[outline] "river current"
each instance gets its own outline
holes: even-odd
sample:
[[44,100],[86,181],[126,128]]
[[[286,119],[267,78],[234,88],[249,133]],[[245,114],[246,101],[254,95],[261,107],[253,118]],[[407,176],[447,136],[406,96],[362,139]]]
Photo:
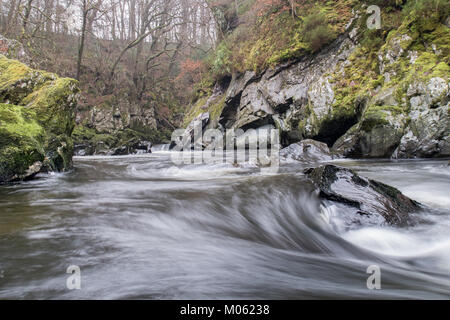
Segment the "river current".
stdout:
[[[450,299],[450,170],[448,160],[424,161],[342,161],[337,164],[354,169],[362,175],[397,187],[408,196],[426,205],[427,209],[421,216],[421,223],[407,228],[360,226],[345,228],[339,218],[342,208],[321,202],[303,173],[304,166],[296,163],[283,163],[278,173],[264,174],[257,166],[207,165],[173,165],[169,152],[161,151],[148,155],[113,157],[79,157],[74,160],[75,169],[70,173],[39,176],[37,180],[16,185],[0,186],[0,299],[340,299]],[[68,266],[78,266],[81,271],[81,290],[69,290],[65,283],[71,275],[66,273]],[[368,266],[379,266],[381,274],[381,290],[368,290]]]

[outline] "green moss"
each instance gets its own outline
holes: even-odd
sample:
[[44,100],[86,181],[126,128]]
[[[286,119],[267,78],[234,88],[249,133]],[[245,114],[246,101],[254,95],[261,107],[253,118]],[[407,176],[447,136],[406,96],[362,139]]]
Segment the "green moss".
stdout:
[[[343,71],[332,75],[335,93],[335,103],[332,110],[338,110],[342,108],[349,110],[361,107],[360,101],[370,102],[372,98],[379,92],[385,92],[393,87],[396,100],[402,104],[399,110],[383,110],[371,109],[366,112],[367,117],[364,128],[368,130],[378,123],[383,124],[385,117],[385,111],[402,112],[407,111],[406,94],[408,88],[411,83],[418,81],[426,83],[433,77],[449,78],[450,70],[448,64],[448,48],[450,40],[449,29],[437,20],[433,20],[429,22],[425,32],[423,26],[419,25],[415,17],[408,15],[403,15],[401,11],[395,8],[384,16],[382,30],[365,30],[361,35],[361,44],[353,53],[350,58],[351,63],[345,66]],[[408,39],[401,41],[400,45],[404,52],[397,60],[392,63],[385,61],[386,65],[385,73],[390,73],[391,77],[390,81],[386,82],[383,74],[380,74],[379,61],[379,56],[385,56],[388,51],[392,50],[393,40],[400,39],[403,35],[408,35]],[[413,65],[408,55],[409,51],[416,51],[418,57]]]
[[225,106],[226,94],[224,94],[220,97],[216,98],[215,103],[214,101],[208,109],[208,110],[210,113],[211,122],[212,121],[218,120]]
[[[9,134],[27,138],[30,139],[37,139],[41,140],[44,135],[44,131],[42,127],[38,124],[36,116],[34,112],[23,107],[6,104],[0,104],[0,130]],[[2,141],[0,146],[8,144],[8,141]]]
[[32,74],[32,70],[28,67],[18,61],[9,59],[2,55],[0,55],[0,90],[5,90],[10,86],[27,79],[31,78]]
[[396,106],[372,106],[367,109],[361,121],[360,129],[366,132],[370,132],[377,127],[381,127],[390,123],[388,117],[394,116],[394,117],[399,115],[404,114],[404,110],[400,107]]
[[85,126],[79,125],[77,126],[76,126],[73,132],[72,136],[74,140],[75,141],[80,143],[84,141],[88,141],[93,139],[96,135],[96,133],[95,129],[89,128]]
[[9,59],[2,55],[0,55],[0,100],[15,104],[22,105],[21,100],[30,93],[37,87],[48,81],[55,79],[55,75],[46,72],[34,70],[16,60]]
[[6,182],[17,179],[24,174],[28,168],[36,162],[44,160],[44,140],[45,132],[43,128],[38,124],[35,113],[23,107],[5,104],[0,104],[0,182]]
[[185,117],[183,121],[183,126],[186,127],[197,117],[201,114],[207,111],[203,108],[206,104],[209,98],[210,97],[203,97],[196,102]]
[[[67,170],[71,167],[73,150],[73,143],[71,136],[74,126],[74,122],[76,102],[76,95],[79,91],[77,80],[59,78],[53,74],[42,71],[34,70],[16,60],[7,59],[0,54],[0,102],[22,106],[23,120],[34,119],[27,125],[21,123],[18,127],[34,136],[38,130],[43,130],[39,153],[43,153],[46,158],[45,165],[46,169],[60,171]],[[15,120],[3,110],[4,122],[11,126],[16,126]],[[23,145],[18,145],[19,149],[23,151],[23,156],[27,159],[28,142]],[[20,134],[16,135],[20,140],[27,141],[25,131]],[[35,121],[39,125],[37,129]]]
[[186,127],[197,117],[203,113],[210,112],[210,123],[217,125],[223,110],[226,105],[225,101],[226,99],[226,94],[221,95],[216,97],[211,101],[210,97],[204,97],[198,100],[193,106],[189,112],[185,117],[183,121],[183,126]]
[[56,134],[66,134],[71,135],[74,127],[74,118],[75,94],[78,93],[76,80],[65,78],[60,78],[53,81],[46,82],[39,90],[35,91],[26,97],[22,102],[30,108],[36,111],[40,123],[44,124],[46,128]]
[[[265,9],[259,12],[258,17],[250,23],[243,23],[226,36],[213,55],[208,59],[213,73],[219,76],[228,75],[235,72],[243,72],[247,70],[253,70],[258,72],[288,60],[297,59],[303,56],[316,52],[345,31],[345,27],[353,16],[352,10],[360,5],[360,1],[352,0],[330,1],[297,1],[296,15],[293,14],[283,2],[275,2],[264,4]],[[257,6],[252,9],[258,11]],[[245,8],[250,8],[247,4]]]
[[46,139],[45,145],[46,165],[46,169],[50,171],[66,171],[72,168],[72,158],[74,149],[74,145],[73,141],[71,137],[66,135],[57,135],[47,134]]
[[104,144],[106,147],[111,148],[116,145],[117,145],[119,138],[111,134],[98,134],[93,137],[91,141],[92,141],[93,145],[96,147],[101,144]]

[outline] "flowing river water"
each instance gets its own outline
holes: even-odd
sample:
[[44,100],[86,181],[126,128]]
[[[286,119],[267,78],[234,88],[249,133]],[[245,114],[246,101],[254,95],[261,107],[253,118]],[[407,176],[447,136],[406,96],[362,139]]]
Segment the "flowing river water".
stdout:
[[[337,164],[355,169],[362,175],[393,185],[409,196],[428,206],[417,226],[405,228],[363,226],[347,229],[340,220],[340,208],[322,205],[303,173],[301,164],[283,164],[278,174],[262,174],[258,168],[250,166],[238,168],[231,165],[195,165],[175,166],[170,160],[170,153],[161,151],[150,155],[119,157],[94,157],[76,158],[74,172],[64,174],[45,175],[27,183],[0,187],[0,299],[273,299],[348,298],[369,299],[450,298],[450,169],[447,161],[344,161]],[[66,287],[67,269],[71,264],[81,268],[81,290],[70,290]],[[382,290],[368,290],[367,285],[367,267],[380,266]]]

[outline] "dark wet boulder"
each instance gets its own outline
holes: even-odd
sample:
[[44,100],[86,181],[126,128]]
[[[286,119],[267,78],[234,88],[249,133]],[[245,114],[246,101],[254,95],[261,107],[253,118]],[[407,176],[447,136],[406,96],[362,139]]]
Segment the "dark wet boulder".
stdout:
[[312,140],[307,139],[302,141],[298,143],[293,144],[286,148],[280,151],[280,155],[281,159],[288,160],[292,160],[304,162],[310,162],[329,161],[333,159],[332,155],[327,144]]
[[108,152],[107,154],[109,155],[116,156],[122,156],[130,154],[127,146],[122,146]]
[[153,144],[149,141],[139,140],[131,146],[131,149],[132,153],[139,154],[143,154],[152,153],[152,148]]
[[401,226],[408,225],[412,222],[411,214],[420,211],[422,207],[419,203],[405,196],[397,189],[377,181],[371,180],[360,176],[352,170],[331,165],[327,165],[314,169],[308,169],[304,171],[307,176],[320,191],[320,197],[327,200],[346,206],[349,210],[348,212],[353,215],[353,221],[365,224],[387,224]]

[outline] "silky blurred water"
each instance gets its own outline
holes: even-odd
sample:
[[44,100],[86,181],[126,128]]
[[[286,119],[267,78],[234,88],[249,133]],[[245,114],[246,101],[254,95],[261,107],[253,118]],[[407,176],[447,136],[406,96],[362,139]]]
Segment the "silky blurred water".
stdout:
[[[386,226],[345,228],[339,219],[344,208],[321,203],[303,174],[304,167],[296,163],[283,164],[278,174],[265,175],[255,166],[235,167],[231,165],[195,165],[175,166],[170,160],[170,153],[162,151],[149,155],[122,157],[97,157],[75,158],[75,171],[65,174],[45,175],[36,180],[18,185],[0,186],[0,299],[319,299],[323,298],[392,299],[450,299],[450,169],[447,161],[408,161],[404,162],[376,161],[344,161],[336,163],[357,170],[360,174],[393,185],[409,196],[429,206],[416,226],[402,229]],[[74,264],[81,268],[82,289],[71,291],[66,288],[67,268]],[[381,269],[382,290],[367,289],[367,267],[377,264]]]

